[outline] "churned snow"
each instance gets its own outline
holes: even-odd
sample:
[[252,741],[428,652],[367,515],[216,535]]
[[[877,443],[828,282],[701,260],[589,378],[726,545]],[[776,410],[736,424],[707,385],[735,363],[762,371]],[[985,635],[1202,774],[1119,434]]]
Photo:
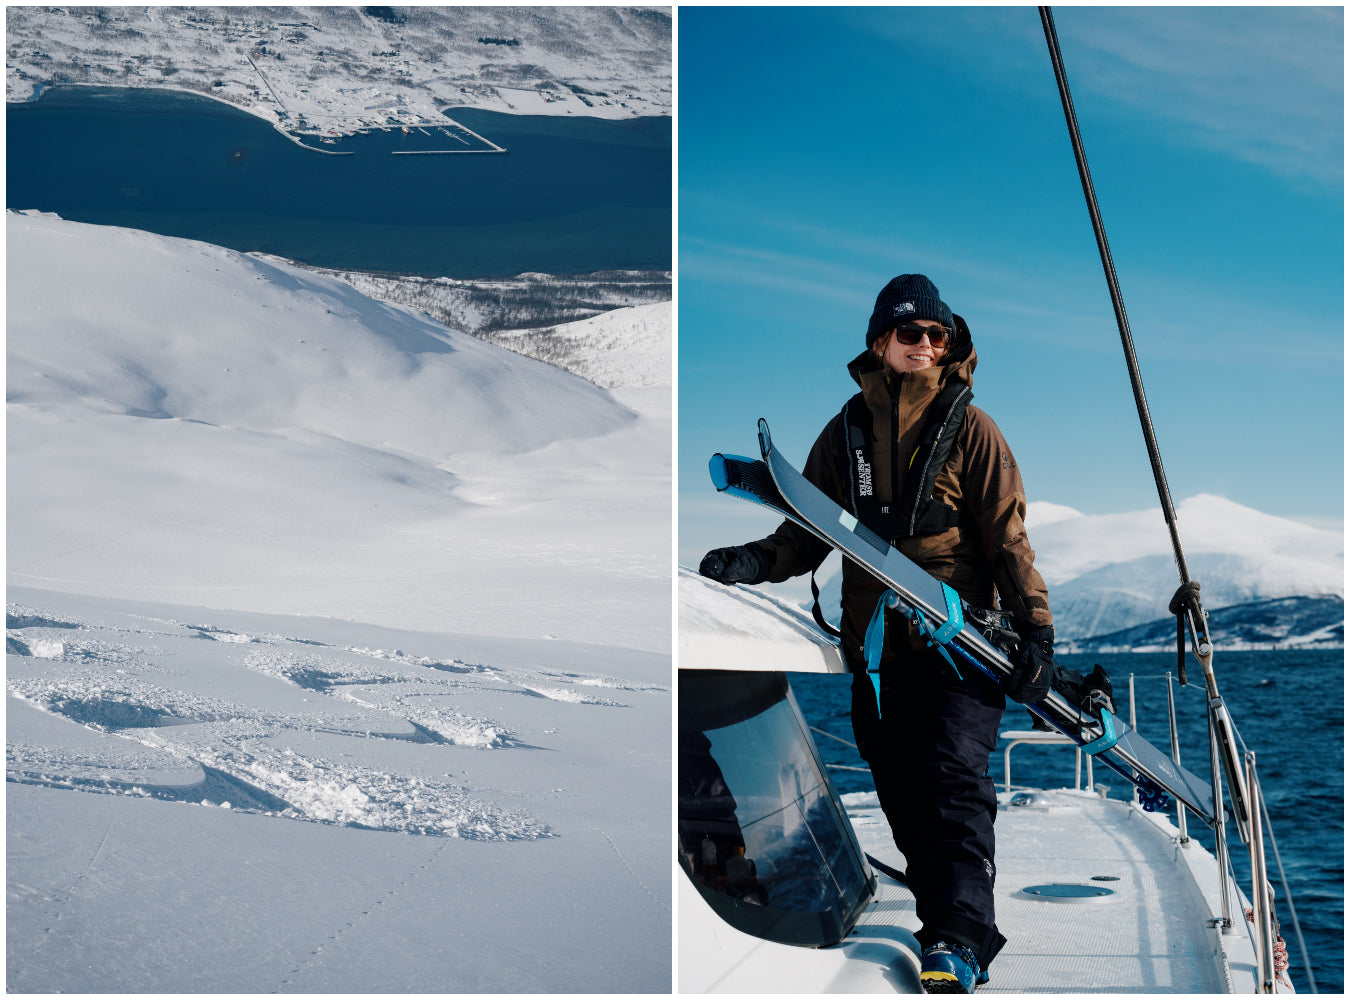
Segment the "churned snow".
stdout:
[[[670,986],[670,374],[653,379],[646,350],[660,319],[634,316],[635,377],[609,389],[446,328],[407,308],[372,301],[338,280],[196,242],[13,212],[7,216],[9,610],[7,637],[8,988],[24,992],[666,992]],[[620,344],[626,309],[605,315]]]

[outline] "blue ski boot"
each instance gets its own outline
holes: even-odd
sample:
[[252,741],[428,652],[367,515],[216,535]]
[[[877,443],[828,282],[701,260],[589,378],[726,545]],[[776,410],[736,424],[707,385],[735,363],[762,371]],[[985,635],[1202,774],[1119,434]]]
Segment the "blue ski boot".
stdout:
[[988,974],[981,969],[972,950],[964,945],[938,941],[923,951],[920,979],[923,989],[928,993],[972,993],[976,987],[988,982]]

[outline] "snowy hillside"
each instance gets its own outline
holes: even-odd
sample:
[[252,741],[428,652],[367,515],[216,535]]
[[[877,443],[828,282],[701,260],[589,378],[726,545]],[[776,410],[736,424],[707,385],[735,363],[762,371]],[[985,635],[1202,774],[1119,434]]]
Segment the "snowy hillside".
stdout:
[[[669,388],[627,402],[557,369],[447,330],[407,310],[366,299],[345,284],[206,245],[126,230],[9,214],[9,579],[23,585],[260,611],[336,615],[400,627],[593,639],[665,651],[670,621],[632,614],[610,587],[638,601],[666,602],[668,591]],[[596,597],[582,615],[555,600],[561,590]]]
[[210,611],[10,588],[7,727],[7,988],[15,992],[395,992],[666,992],[669,988],[670,658],[606,646],[402,632],[334,620]]
[[[414,307],[450,327],[477,335],[538,328],[582,320],[618,308],[672,301],[671,272],[629,271],[608,271],[576,275],[553,275],[527,272],[510,278],[469,279],[329,270],[302,263],[303,268],[341,278],[369,297]],[[253,254],[266,260],[267,255]]]
[[663,302],[600,315],[559,326],[535,330],[516,330],[480,335],[483,339],[521,354],[554,364],[576,374],[601,387],[668,385],[673,344],[670,306]]
[[[610,390],[446,328],[407,308],[370,300],[339,280],[192,241],[10,212],[7,216],[8,476],[8,988],[20,991],[239,992],[666,992],[669,983],[670,675],[670,376],[653,384],[643,357]],[[648,335],[651,319],[632,315],[634,344]],[[620,329],[629,309],[605,314]]]
[[534,115],[573,115],[615,118],[672,113],[672,19],[669,7],[233,7],[8,7],[6,12],[7,100],[30,100],[45,84],[68,83],[186,89],[225,100],[294,131],[349,131],[372,126],[440,119],[441,108],[467,107]]

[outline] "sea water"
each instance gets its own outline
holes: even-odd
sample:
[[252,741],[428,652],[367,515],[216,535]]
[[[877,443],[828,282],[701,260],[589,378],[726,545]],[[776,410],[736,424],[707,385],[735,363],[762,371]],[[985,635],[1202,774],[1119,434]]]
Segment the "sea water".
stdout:
[[[1246,750],[1253,752],[1277,847],[1320,992],[1341,992],[1344,983],[1343,874],[1343,651],[1218,652],[1214,662],[1217,683]],[[1188,658],[1186,688],[1176,684],[1177,662],[1174,654],[1066,655],[1058,659],[1068,667],[1086,673],[1099,662],[1112,678],[1119,714],[1129,721],[1129,675],[1134,673],[1136,730],[1156,746],[1170,753],[1166,676],[1170,671],[1177,710],[1181,763],[1207,781],[1210,775],[1204,678],[1194,660]],[[872,791],[871,776],[851,745],[849,677],[791,674],[792,689],[809,724],[833,736],[814,735],[839,792]],[[1020,786],[1067,787],[1074,781],[1074,755],[1067,747],[1015,747],[1011,757],[1013,783]],[[1267,839],[1268,875],[1277,892],[1277,914],[1290,956],[1292,981],[1301,992],[1310,989],[1284,889]],[[1230,854],[1240,885],[1251,886],[1247,854],[1230,826]],[[1131,786],[1115,773],[1098,766],[1093,778],[1110,787],[1111,798],[1129,798]],[[1025,709],[1008,702],[1000,731],[1031,729],[1031,721]],[[1212,853],[1214,835],[1194,817],[1188,817],[1189,835]],[[990,758],[989,773],[1002,791],[1004,739]]]
[[467,109],[452,109],[453,119],[508,152],[399,155],[393,153],[464,145],[426,125],[429,134],[395,128],[342,138],[330,146],[312,135],[300,139],[327,152],[303,148],[264,120],[219,101],[189,93],[124,88],[56,87],[35,101],[7,105],[7,208],[52,211],[69,220],[130,227],[250,251],[262,251],[321,266],[460,277],[508,276],[525,271],[571,274],[614,268],[668,270],[671,266],[671,118],[612,120],[518,116]]

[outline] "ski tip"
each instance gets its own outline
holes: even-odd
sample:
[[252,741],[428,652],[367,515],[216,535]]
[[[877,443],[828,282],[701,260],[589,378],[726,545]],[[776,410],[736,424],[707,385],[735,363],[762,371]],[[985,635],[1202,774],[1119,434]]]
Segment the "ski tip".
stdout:
[[772,445],[768,423],[763,417],[758,420],[758,433],[762,457],[767,460],[768,456],[772,450]]
[[725,490],[729,484],[727,473],[725,455],[718,453],[712,456],[709,461],[709,472],[715,488],[720,492]]

